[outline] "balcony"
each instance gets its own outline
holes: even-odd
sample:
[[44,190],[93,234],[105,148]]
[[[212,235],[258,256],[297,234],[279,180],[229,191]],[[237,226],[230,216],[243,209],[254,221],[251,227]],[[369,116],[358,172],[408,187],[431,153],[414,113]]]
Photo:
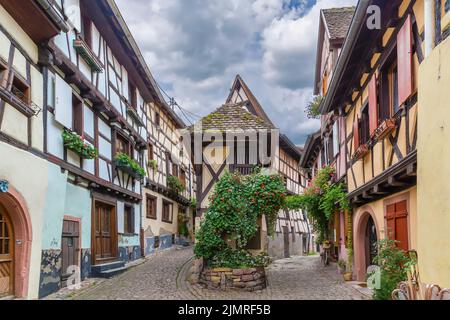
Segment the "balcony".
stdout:
[[103,67],[101,63],[83,39],[79,38],[73,41],[73,46],[75,50],[86,62],[92,69],[94,73],[95,72],[99,73],[103,72]]

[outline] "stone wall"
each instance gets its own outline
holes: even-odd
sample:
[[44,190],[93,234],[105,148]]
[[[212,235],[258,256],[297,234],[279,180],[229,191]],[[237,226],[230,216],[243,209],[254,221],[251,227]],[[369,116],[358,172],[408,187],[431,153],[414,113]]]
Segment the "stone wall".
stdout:
[[219,289],[223,290],[232,289],[246,291],[257,291],[266,288],[266,279],[265,270],[262,266],[257,268],[243,269],[217,268],[203,270],[200,275],[199,282],[201,284],[209,289]]

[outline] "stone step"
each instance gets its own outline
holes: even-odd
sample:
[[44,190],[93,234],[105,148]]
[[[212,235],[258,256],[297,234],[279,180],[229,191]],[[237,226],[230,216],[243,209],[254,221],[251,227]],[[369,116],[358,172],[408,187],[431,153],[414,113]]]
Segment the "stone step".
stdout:
[[97,276],[102,278],[106,278],[108,279],[120,274],[124,272],[129,268],[127,267],[120,267],[122,268],[111,269],[104,271],[98,274]]
[[112,261],[114,262],[103,263],[105,264],[93,265],[91,268],[91,272],[92,276],[98,276],[102,273],[107,271],[112,270],[123,268],[125,267],[125,262],[123,261]]

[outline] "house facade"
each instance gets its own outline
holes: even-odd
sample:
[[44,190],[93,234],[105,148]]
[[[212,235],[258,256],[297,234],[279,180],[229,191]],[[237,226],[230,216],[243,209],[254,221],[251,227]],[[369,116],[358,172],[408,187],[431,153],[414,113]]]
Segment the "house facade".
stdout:
[[[122,17],[113,0],[67,0],[53,2],[28,0],[0,2],[0,99],[0,144],[2,160],[0,171],[0,227],[1,231],[0,266],[0,296],[8,295],[29,298],[43,297],[66,285],[90,276],[110,277],[126,269],[126,264],[155,250],[155,236],[170,234],[170,239],[162,239],[161,249],[168,247],[178,238],[178,211],[183,213],[182,222],[187,230],[182,232],[188,237],[193,228],[191,202],[195,183],[189,159],[183,156],[180,131],[185,125],[165,101]],[[183,189],[172,191],[166,178],[169,174],[183,185]],[[149,198],[156,199],[155,206],[149,204]],[[164,219],[168,224],[159,227]]]
[[[320,109],[323,115],[333,114],[338,124],[338,132],[342,135],[340,153],[345,155],[339,166],[346,169],[346,182],[352,209],[352,218],[354,258],[354,274],[357,280],[364,282],[368,266],[373,265],[373,259],[377,253],[377,240],[388,238],[398,241],[398,246],[404,250],[417,250],[417,147],[418,108],[417,99],[418,68],[423,59],[423,40],[418,30],[423,30],[423,1],[391,1],[387,2],[367,1],[360,1],[357,7],[339,57],[334,68],[334,73]],[[369,17],[368,5],[380,5],[382,16],[380,20],[381,28],[368,28],[366,23]]]
[[[238,75],[235,79],[225,104],[190,128],[191,134],[191,149],[194,155],[199,153],[201,157],[193,160],[197,177],[197,208],[200,218],[208,208],[210,196],[215,184],[226,171],[238,172],[244,175],[250,174],[255,166],[259,166],[268,172],[278,173],[283,176],[289,194],[298,194],[302,192],[306,181],[300,171],[299,164],[302,152],[284,135],[280,134],[242,78]],[[267,228],[264,217],[259,220],[259,233],[248,243],[248,248],[254,252],[260,252],[265,251],[274,257],[287,257],[291,255],[301,255],[309,252],[310,240],[310,230],[308,221],[303,211],[279,211],[276,227],[276,233],[274,237],[267,237]]]

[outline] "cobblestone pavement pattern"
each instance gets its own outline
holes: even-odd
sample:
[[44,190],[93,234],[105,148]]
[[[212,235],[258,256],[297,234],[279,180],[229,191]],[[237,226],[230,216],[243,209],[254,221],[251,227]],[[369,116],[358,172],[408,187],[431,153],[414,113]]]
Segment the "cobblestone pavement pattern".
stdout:
[[218,299],[226,300],[230,299],[243,300],[249,299],[286,300],[319,300],[323,299],[334,300],[356,300],[363,299],[362,295],[350,285],[341,280],[335,267],[324,268],[320,263],[320,258],[316,256],[294,257],[275,261],[267,270],[268,282],[268,288],[258,292],[220,291],[204,289],[198,285],[193,286],[185,281],[192,259],[192,248],[172,248],[174,249],[156,253],[150,256],[147,261],[112,279],[107,280],[89,279],[90,286],[77,292],[62,291],[47,298],[49,299],[114,300],[137,300],[142,299],[151,300]]

